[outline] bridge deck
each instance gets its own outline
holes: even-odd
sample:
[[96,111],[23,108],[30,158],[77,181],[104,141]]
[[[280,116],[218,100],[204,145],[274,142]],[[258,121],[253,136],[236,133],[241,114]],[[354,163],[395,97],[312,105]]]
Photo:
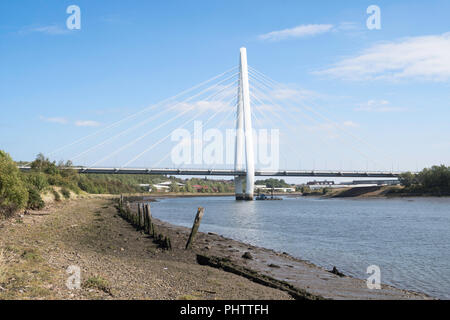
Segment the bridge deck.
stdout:
[[[94,168],[72,167],[71,169],[83,174],[140,174],[163,175],[214,176],[244,176],[246,175],[245,171],[237,171],[229,169],[215,169],[211,170],[207,169],[166,169],[162,168],[158,169],[142,168]],[[334,171],[316,170],[312,171],[298,170],[279,170],[277,171],[255,170],[255,176],[281,176],[304,177],[360,177],[383,178],[397,178],[402,172],[369,171]],[[23,166],[18,168],[23,171],[28,171],[32,168]]]

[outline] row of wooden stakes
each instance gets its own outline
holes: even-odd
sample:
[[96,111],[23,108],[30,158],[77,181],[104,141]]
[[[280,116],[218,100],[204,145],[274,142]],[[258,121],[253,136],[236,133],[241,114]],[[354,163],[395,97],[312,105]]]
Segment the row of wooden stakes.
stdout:
[[137,230],[142,231],[152,237],[154,242],[158,244],[161,249],[167,250],[171,250],[172,248],[170,237],[165,236],[160,233],[158,233],[152,221],[151,211],[149,203],[137,203],[137,211],[131,210],[130,201],[125,201],[122,195],[119,200],[119,213],[122,217],[133,225]]
[[[118,209],[120,215],[138,229],[144,232],[152,237],[154,242],[158,244],[162,248],[166,250],[171,250],[172,247],[170,238],[159,233],[157,231],[152,221],[152,217],[149,203],[137,203],[137,212],[131,210],[130,201],[125,201],[123,195],[120,195]],[[185,248],[186,249],[190,249],[197,233],[204,213],[204,208],[199,207],[187,242]]]

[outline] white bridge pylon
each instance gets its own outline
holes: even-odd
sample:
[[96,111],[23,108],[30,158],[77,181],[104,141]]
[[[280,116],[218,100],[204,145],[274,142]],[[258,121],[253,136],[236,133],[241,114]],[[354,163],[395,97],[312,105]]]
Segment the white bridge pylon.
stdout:
[[[246,48],[240,48],[240,70],[239,75],[238,98],[236,124],[236,137],[235,160],[235,171],[246,171],[245,179],[246,182],[245,193],[243,189],[244,176],[235,176],[235,192],[236,200],[253,200],[254,192],[254,179],[255,175],[254,152],[252,125],[251,110],[249,86],[248,66],[247,61],[247,53]],[[245,156],[245,169],[244,166],[244,154]]]

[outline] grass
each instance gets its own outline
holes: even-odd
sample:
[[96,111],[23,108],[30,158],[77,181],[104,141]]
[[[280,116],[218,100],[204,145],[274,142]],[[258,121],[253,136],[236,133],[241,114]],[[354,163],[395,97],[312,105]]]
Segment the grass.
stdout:
[[203,298],[195,295],[191,295],[187,294],[189,295],[184,295],[177,297],[177,300],[199,300]]
[[4,249],[1,249],[0,252],[0,285],[5,282],[7,278],[6,273],[7,269],[8,259],[6,253]]
[[108,281],[102,277],[100,276],[95,276],[88,278],[83,284],[84,287],[98,290],[102,291],[108,294],[112,295],[112,290],[110,285]]
[[13,246],[7,246],[0,250],[0,285],[4,290],[0,290],[0,300],[5,299],[10,299],[45,298],[51,295],[51,291],[43,287],[43,284],[47,284],[50,280],[55,271],[46,265],[41,257],[35,249],[24,248]]
[[61,193],[65,199],[70,199],[70,191],[66,188],[65,187],[61,189]]
[[22,254],[21,255],[22,258],[28,261],[35,262],[41,261],[41,258],[38,252],[34,249],[24,249]]
[[53,189],[52,192],[54,196],[54,200],[57,202],[61,201],[61,199],[60,195],[57,191]]

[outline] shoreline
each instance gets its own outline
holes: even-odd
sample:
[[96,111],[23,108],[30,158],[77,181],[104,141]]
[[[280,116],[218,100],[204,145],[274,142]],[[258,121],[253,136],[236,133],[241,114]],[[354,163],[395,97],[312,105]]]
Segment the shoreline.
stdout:
[[[0,221],[0,267],[6,274],[0,278],[0,299],[59,299],[68,300],[91,299],[201,299],[237,300],[246,299],[290,300],[297,297],[287,292],[231,272],[199,264],[198,255],[228,259],[235,266],[249,270],[263,277],[279,280],[305,293],[304,297],[323,297],[327,299],[435,299],[424,294],[383,285],[381,290],[368,290],[365,281],[347,276],[341,277],[309,262],[269,249],[251,245],[212,233],[198,233],[191,250],[185,250],[185,245],[191,229],[175,225],[153,218],[157,231],[171,238],[172,250],[162,250],[150,236],[139,231],[117,214],[115,195],[90,195],[50,204],[41,211],[31,211],[12,219]],[[66,285],[67,276],[66,268],[71,265],[80,266],[82,274],[82,287],[77,290],[67,290]],[[242,258],[246,252],[250,253],[251,259]]]
[[[205,255],[211,255],[215,257],[230,260],[233,264],[253,270],[259,273],[288,283],[311,294],[329,299],[437,299],[423,293],[405,289],[401,289],[387,284],[382,284],[382,290],[368,290],[365,280],[350,276],[339,276],[328,270],[309,261],[298,258],[286,252],[280,252],[275,250],[246,243],[211,232],[199,232],[193,247],[195,251]],[[188,237],[190,228],[172,224],[157,218],[153,218],[156,226],[161,229],[172,238]],[[250,253],[252,259],[246,259],[242,257],[246,252]]]

